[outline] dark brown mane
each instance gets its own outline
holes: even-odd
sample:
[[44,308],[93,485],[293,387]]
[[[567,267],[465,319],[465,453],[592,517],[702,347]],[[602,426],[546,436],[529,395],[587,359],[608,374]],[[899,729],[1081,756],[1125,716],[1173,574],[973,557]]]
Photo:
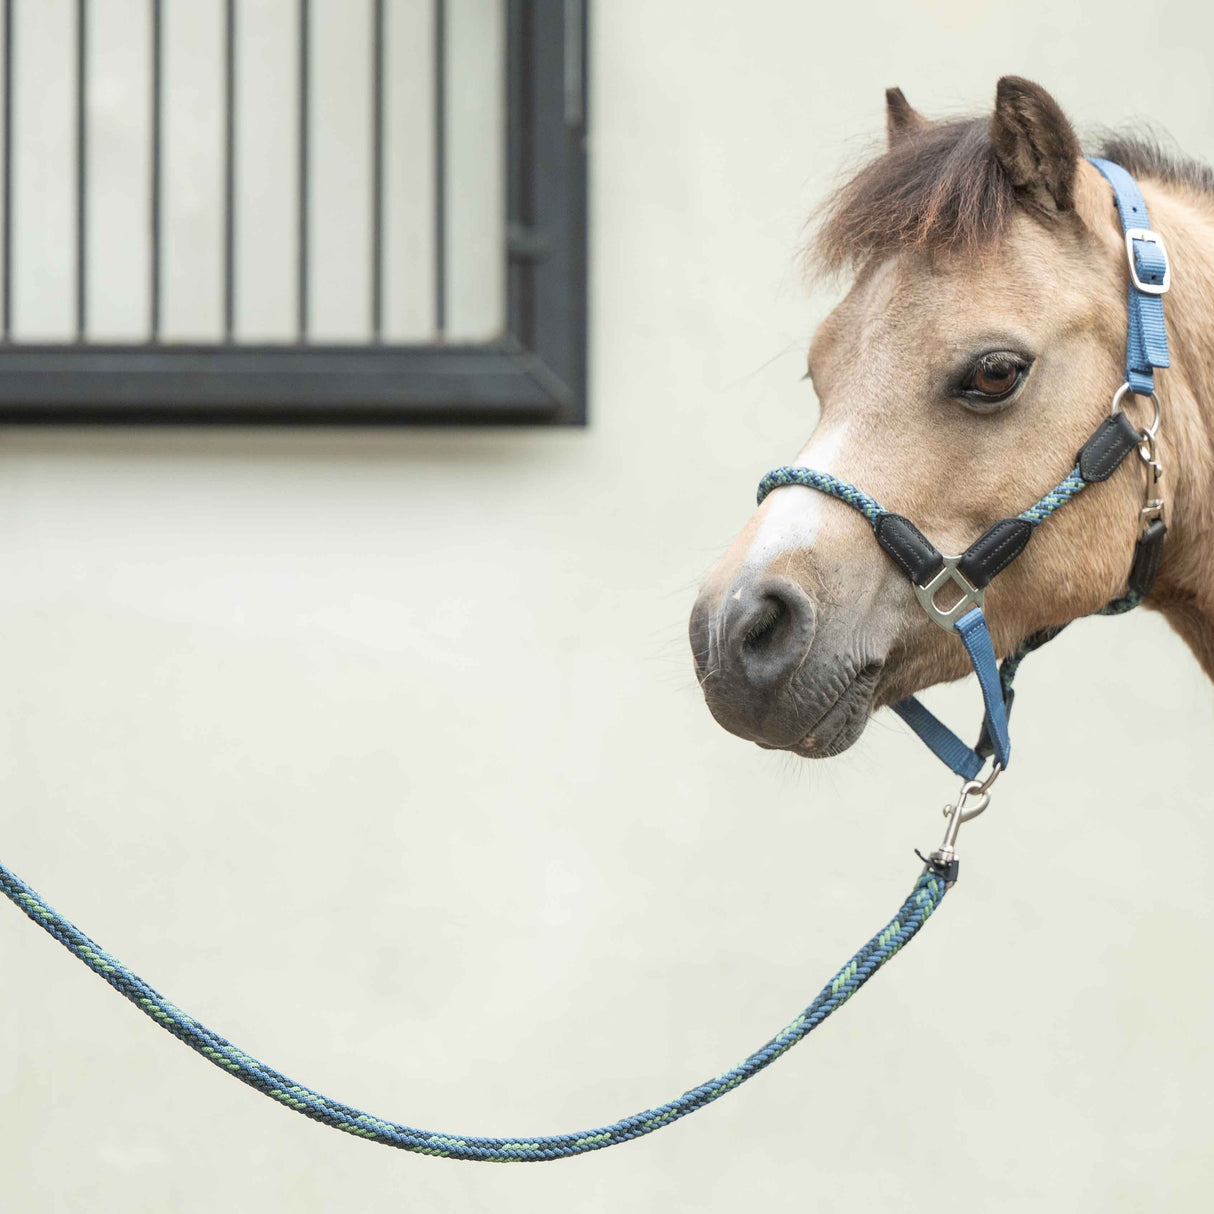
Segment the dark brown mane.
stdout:
[[[898,141],[891,149],[870,162],[832,195],[810,252],[827,272],[858,265],[872,257],[909,249],[978,251],[996,244],[1020,201],[1012,182],[996,158],[989,133],[990,117],[982,116],[930,124]],[[1135,175],[1214,193],[1214,172],[1206,165],[1171,152],[1157,136],[1115,132],[1100,140],[1095,154],[1117,162]]]
[[1166,137],[1154,132],[1113,131],[1105,133],[1093,154],[1118,163],[1136,177],[1148,178],[1204,192],[1214,193],[1214,169],[1203,162],[1186,156],[1167,145],[1170,141]]
[[932,124],[900,140],[889,150],[866,165],[829,199],[825,218],[817,234],[813,251],[825,269],[832,271],[867,260],[871,256],[912,248],[931,250],[949,248],[976,250],[989,246],[1002,234],[1017,203],[1014,187],[995,156],[989,133],[989,117],[975,117]]

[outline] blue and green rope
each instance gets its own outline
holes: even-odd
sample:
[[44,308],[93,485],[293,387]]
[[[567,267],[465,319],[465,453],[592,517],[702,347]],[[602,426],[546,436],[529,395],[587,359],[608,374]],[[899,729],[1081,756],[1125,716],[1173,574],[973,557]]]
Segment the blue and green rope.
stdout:
[[[778,468],[763,476],[758,486],[757,501],[760,505],[775,488],[797,485],[819,491],[840,500],[856,509],[875,527],[884,509],[876,500],[855,486],[832,475],[812,468],[791,465]],[[1017,516],[1035,527],[1088,486],[1077,464],[1065,479]]]
[[855,486],[830,474],[810,468],[790,465],[778,468],[766,474],[759,483],[756,500],[760,505],[771,491],[777,488],[793,485],[798,485],[823,492],[844,502],[860,512],[875,527],[880,516],[885,512],[882,506],[874,499]]
[[1036,527],[1059,508],[1071,500],[1090,484],[1082,476],[1077,464],[1065,479],[1047,493],[1037,502],[1019,514],[1019,518]]
[[687,1091],[676,1099],[600,1128],[565,1134],[514,1138],[475,1137],[416,1129],[370,1114],[331,1099],[266,1066],[176,1007],[52,908],[12,872],[0,864],[0,890],[31,919],[152,1020],[216,1066],[295,1112],[354,1136],[418,1154],[485,1162],[538,1162],[580,1155],[648,1135],[720,1098],[771,1064],[839,1008],[916,934],[941,901],[946,891],[946,878],[933,868],[926,868],[894,918],[849,960],[796,1019],[738,1066]]

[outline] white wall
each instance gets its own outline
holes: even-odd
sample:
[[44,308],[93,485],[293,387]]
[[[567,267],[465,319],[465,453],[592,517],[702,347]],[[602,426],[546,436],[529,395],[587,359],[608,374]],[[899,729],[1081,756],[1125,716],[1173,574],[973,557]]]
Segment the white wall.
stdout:
[[[881,88],[897,83],[929,114],[988,105],[997,74],[1021,71],[1050,85],[1080,124],[1158,119],[1193,153],[1214,154],[1209,8],[1099,3],[811,5],[790,0],[613,0],[596,6],[593,37],[593,424],[587,432],[5,432],[0,439],[0,858],[172,999],[255,1054],[339,1098],[416,1125],[468,1133],[554,1132],[598,1124],[666,1099],[732,1064],[791,1018],[905,895],[954,783],[885,715],[850,754],[818,766],[764,753],[721,732],[700,702],[683,633],[698,579],[748,514],[757,476],[796,452],[816,416],[811,390],[798,382],[806,338],[830,301],[801,289],[793,262],[805,214],[882,123]],[[152,1026],[12,909],[0,913],[0,1171],[6,1211],[494,1210],[1195,1211],[1208,1208],[1214,1059],[1207,1047],[1214,821],[1207,809],[1214,698],[1187,652],[1157,618],[1083,622],[1025,668],[1015,718],[1018,759],[986,817],[963,832],[964,878],[920,940],[823,1031],[727,1100],[645,1141],[562,1165],[504,1170],[400,1155],[314,1126],[231,1081]],[[958,720],[976,719],[977,690],[966,684],[932,696]]]

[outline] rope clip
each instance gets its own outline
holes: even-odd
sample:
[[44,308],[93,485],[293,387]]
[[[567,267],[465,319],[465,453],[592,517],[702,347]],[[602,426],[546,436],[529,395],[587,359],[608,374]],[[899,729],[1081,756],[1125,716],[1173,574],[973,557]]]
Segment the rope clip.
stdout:
[[1162,520],[1165,504],[1159,493],[1158,484],[1163,475],[1163,469],[1158,454],[1154,430],[1143,429],[1141,433],[1141,440],[1138,450],[1139,455],[1147,470],[1147,481],[1144,504],[1140,511],[1140,517],[1144,530],[1155,520]]
[[944,806],[943,815],[948,820],[942,844],[928,857],[928,863],[944,875],[947,885],[951,886],[956,881],[959,867],[956,850],[956,842],[961,824],[977,817],[987,809],[991,800],[990,788],[1002,770],[997,762],[986,779],[972,779],[964,782],[955,803]]

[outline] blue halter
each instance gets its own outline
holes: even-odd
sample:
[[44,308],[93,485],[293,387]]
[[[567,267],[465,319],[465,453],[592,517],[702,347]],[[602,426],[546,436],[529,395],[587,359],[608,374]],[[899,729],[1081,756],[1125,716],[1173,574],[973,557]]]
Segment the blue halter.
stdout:
[[[893,709],[947,766],[966,781],[976,782],[988,758],[994,758],[993,774],[1009,766],[1011,752],[1008,725],[1014,676],[1023,658],[1062,630],[1054,627],[1031,635],[998,666],[983,610],[985,586],[1021,553],[1038,526],[1090,484],[1108,479],[1132,451],[1138,450],[1158,480],[1159,469],[1154,457],[1160,410],[1154,390],[1154,369],[1170,365],[1162,299],[1170,284],[1170,268],[1162,239],[1150,229],[1145,201],[1131,175],[1111,161],[1089,158],[1111,185],[1125,236],[1129,274],[1125,379],[1112,401],[1111,412],[1080,450],[1074,468],[1057,486],[1017,516],[998,521],[958,557],[944,557],[908,519],[888,511],[860,489],[829,474],[805,467],[785,466],[764,475],[758,489],[759,504],[776,488],[798,484],[825,493],[858,510],[869,522],[881,547],[908,577],[923,608],[934,623],[959,635],[978,679],[986,711],[977,745],[968,746],[913,696],[894,704]],[[1161,504],[1150,488],[1125,595],[1104,607],[1099,614],[1117,614],[1137,606],[1152,588],[1166,531]],[[1150,426],[1139,431],[1120,408],[1126,394],[1150,397],[1156,413]],[[945,609],[936,605],[940,592],[950,585],[960,596]]]

